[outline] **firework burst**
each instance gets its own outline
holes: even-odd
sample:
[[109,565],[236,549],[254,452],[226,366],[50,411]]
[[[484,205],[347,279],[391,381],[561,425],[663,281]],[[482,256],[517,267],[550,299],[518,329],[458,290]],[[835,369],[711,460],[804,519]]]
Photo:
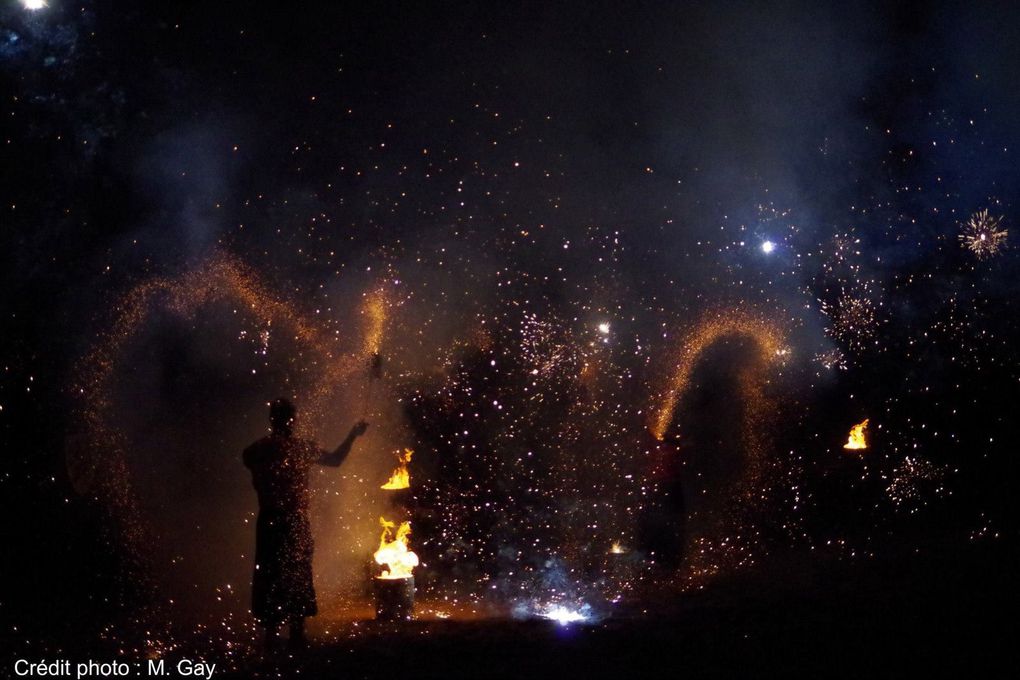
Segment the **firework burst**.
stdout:
[[847,370],[847,365],[846,358],[842,352],[837,348],[833,348],[817,354],[814,356],[814,361],[819,364],[827,370]]
[[973,214],[962,226],[962,230],[958,237],[962,245],[971,252],[980,260],[989,258],[997,254],[1005,245],[1009,231],[1001,227],[1003,216],[991,216],[986,208]]
[[825,331],[831,336],[845,343],[849,348],[859,351],[868,345],[873,339],[876,332],[877,318],[875,305],[870,297],[843,290],[834,301],[819,300],[820,310],[830,321]]

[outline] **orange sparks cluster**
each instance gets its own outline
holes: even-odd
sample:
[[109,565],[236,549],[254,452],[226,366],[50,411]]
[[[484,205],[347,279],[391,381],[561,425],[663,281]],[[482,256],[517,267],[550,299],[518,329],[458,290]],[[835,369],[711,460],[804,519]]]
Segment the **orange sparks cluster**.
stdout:
[[68,457],[68,472],[77,490],[103,502],[118,519],[122,529],[120,539],[135,549],[144,546],[143,529],[129,475],[123,434],[113,425],[111,391],[125,347],[137,336],[152,315],[162,309],[191,320],[211,303],[225,301],[236,304],[235,312],[247,314],[266,329],[260,335],[265,353],[271,338],[269,330],[286,333],[310,352],[299,357],[301,364],[296,370],[310,377],[310,385],[303,398],[303,410],[311,416],[300,423],[301,430],[311,430],[322,425],[329,416],[327,405],[331,396],[360,365],[358,356],[342,350],[338,334],[313,322],[286,299],[271,292],[251,269],[229,254],[219,251],[200,266],[177,277],[157,277],[139,284],[122,297],[115,307],[110,324],[77,366],[76,393],[80,400],[81,443]]
[[[786,356],[790,350],[785,346],[783,333],[775,324],[760,317],[741,310],[726,310],[709,316],[695,327],[691,333],[681,342],[678,359],[670,381],[658,406],[652,409],[650,428],[653,435],[661,441],[673,420],[678,401],[688,388],[696,364],[702,353],[717,342],[731,336],[746,337],[755,340],[760,365],[768,365]],[[755,403],[759,388],[747,380],[744,397]]]
[[363,355],[374,356],[379,354],[388,318],[388,310],[389,300],[385,289],[381,286],[365,295],[362,303],[361,312],[364,319],[364,330]]

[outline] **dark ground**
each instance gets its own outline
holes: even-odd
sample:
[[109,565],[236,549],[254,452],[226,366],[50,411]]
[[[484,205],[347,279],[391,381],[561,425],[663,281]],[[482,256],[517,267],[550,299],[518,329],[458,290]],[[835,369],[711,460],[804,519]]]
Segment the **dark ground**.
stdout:
[[457,678],[759,676],[801,675],[814,676],[909,677],[952,674],[964,677],[1008,677],[1017,671],[1015,560],[997,543],[890,559],[865,559],[833,568],[807,559],[775,569],[768,567],[671,601],[659,600],[645,612],[620,613],[594,625],[561,626],[543,621],[416,622],[405,625],[361,623],[356,634],[343,642],[314,645],[301,661],[256,665],[228,677],[375,678]]
[[[812,552],[777,551],[773,557],[747,570],[709,582],[703,590],[676,594],[646,592],[596,624],[563,626],[544,620],[517,621],[506,619],[415,621],[407,624],[337,621],[321,616],[311,622],[312,646],[300,659],[244,663],[228,672],[221,645],[193,638],[165,656],[170,667],[181,657],[217,662],[216,678],[280,677],[285,678],[426,678],[755,677],[800,676],[911,677],[952,675],[968,678],[1015,677],[1018,669],[1016,625],[1018,560],[1007,538],[985,537],[963,545],[958,540],[910,542],[876,551],[876,556],[837,560]],[[0,640],[21,658],[141,659],[89,631],[88,612],[54,606],[37,613],[51,617],[48,627],[10,631]]]

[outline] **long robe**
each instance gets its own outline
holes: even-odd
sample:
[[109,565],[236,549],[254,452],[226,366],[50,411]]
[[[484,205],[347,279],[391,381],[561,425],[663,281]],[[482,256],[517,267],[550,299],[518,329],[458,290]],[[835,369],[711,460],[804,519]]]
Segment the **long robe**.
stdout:
[[252,444],[243,453],[244,464],[250,469],[259,504],[256,537],[255,565],[252,588],[252,613],[258,622],[269,625],[276,625],[293,618],[316,615],[317,606],[312,573],[313,541],[310,527],[308,475],[311,466],[321,460],[325,453],[311,441],[274,433]]

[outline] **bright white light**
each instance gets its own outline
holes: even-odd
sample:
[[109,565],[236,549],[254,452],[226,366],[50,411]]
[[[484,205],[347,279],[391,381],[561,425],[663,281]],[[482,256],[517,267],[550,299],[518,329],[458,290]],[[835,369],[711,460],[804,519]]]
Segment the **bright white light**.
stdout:
[[598,325],[598,329],[600,333],[604,334],[608,334],[610,331],[610,324],[607,322],[603,322]]
[[46,0],[21,0],[21,3],[25,9],[33,11],[38,10],[45,8],[47,4]]
[[571,610],[561,605],[556,605],[548,608],[542,615],[545,618],[555,621],[561,625],[566,625],[570,623],[585,621],[589,618],[586,615],[578,611]]
[[775,243],[769,240],[765,240],[761,245],[761,249],[763,253],[768,254],[772,253],[775,249]]

